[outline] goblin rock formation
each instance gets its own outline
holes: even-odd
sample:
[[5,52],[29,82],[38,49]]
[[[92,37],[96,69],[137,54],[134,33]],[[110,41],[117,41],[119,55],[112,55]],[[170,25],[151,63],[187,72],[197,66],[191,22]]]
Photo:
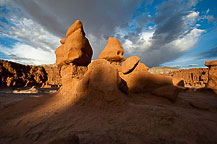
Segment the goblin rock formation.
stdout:
[[21,87],[34,86],[32,85],[38,86],[42,86],[47,80],[47,75],[45,69],[41,66],[34,66],[24,65],[16,63],[3,60],[0,60],[0,86],[3,87]]
[[208,81],[207,86],[208,88],[217,89],[217,60],[212,60],[214,61],[207,61],[205,62],[205,66],[209,67],[208,68]]
[[88,40],[85,36],[85,35],[81,21],[77,20],[68,30],[66,34],[67,38],[63,39],[60,41],[62,45],[56,49],[55,54],[56,52],[56,64],[59,68],[62,81],[62,84],[66,86],[69,82],[70,84],[72,80],[75,77],[79,78],[79,76],[83,76],[87,69],[86,67],[91,61],[91,59],[93,52]]
[[100,59],[105,59],[110,62],[112,63],[116,63],[120,65],[121,62],[125,60],[124,56],[123,58],[124,50],[120,42],[118,42],[120,41],[112,37],[109,37],[108,41],[107,39],[107,44],[103,51],[100,53],[99,58]]
[[56,49],[55,54],[56,52],[56,62],[57,66],[67,65],[68,64],[72,63],[79,66],[87,66],[91,61],[91,59],[93,52],[88,40],[85,36],[85,35],[81,21],[77,20],[68,30],[66,34],[67,39],[63,39],[60,41],[62,45]]

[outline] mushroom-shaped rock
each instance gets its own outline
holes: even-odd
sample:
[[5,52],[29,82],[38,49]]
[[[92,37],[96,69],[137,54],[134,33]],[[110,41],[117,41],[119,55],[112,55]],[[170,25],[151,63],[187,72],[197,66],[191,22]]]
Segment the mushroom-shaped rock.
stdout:
[[157,96],[166,98],[173,102],[175,102],[178,95],[181,90],[182,89],[177,88],[179,87],[171,86],[164,86],[159,88],[158,88],[152,91],[152,95],[153,94]]
[[[88,70],[85,74],[84,77],[79,83],[76,91],[79,93],[88,93],[89,95],[87,95],[87,99],[93,99],[97,100],[114,101],[118,99],[120,100],[120,93],[121,91],[126,90],[127,86],[125,83],[125,89],[124,88],[123,86],[125,81],[121,80],[121,78],[119,77],[117,68],[113,65],[111,64],[107,61],[102,59],[97,59],[99,60],[95,60],[88,66]],[[93,97],[89,96],[93,94]]]
[[217,66],[217,60],[213,60],[211,61],[207,61],[205,62],[205,66],[209,67],[212,66]]
[[122,63],[122,72],[125,74],[130,72],[136,67],[140,60],[140,58],[136,56],[132,56],[128,58]]
[[72,63],[76,65],[87,65],[91,62],[91,58],[93,53],[92,49],[88,40],[85,36],[85,34],[83,30],[82,24],[78,19],[69,29],[66,34],[67,38],[60,41],[63,44],[55,51],[56,55],[56,63],[58,66],[62,66],[63,64],[67,64]]
[[123,58],[124,50],[120,42],[118,42],[120,41],[112,37],[109,37],[108,41],[107,39],[107,44],[103,51],[100,53],[99,58],[100,59],[105,59],[111,62],[119,62],[119,63],[125,60],[124,56]]

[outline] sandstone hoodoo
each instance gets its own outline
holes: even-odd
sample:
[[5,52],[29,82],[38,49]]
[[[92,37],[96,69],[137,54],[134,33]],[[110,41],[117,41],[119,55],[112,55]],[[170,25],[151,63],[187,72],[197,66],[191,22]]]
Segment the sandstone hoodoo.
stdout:
[[112,63],[116,63],[116,64],[120,65],[121,62],[125,60],[124,56],[123,58],[124,50],[120,42],[118,42],[120,41],[112,37],[109,37],[108,41],[107,39],[107,44],[103,51],[100,53],[99,58],[100,59],[105,59]]
[[208,68],[208,80],[207,87],[213,89],[217,89],[217,60],[212,60],[214,61],[207,61],[205,62],[205,66],[209,67]]
[[60,73],[62,81],[62,85],[64,86],[68,86],[72,83],[72,79],[74,78],[78,78],[82,77],[85,72],[87,71],[87,67],[86,67],[91,61],[92,56],[93,52],[88,40],[85,36],[85,34],[81,21],[77,20],[68,30],[66,34],[66,38],[61,40],[60,42],[62,45],[56,49],[55,54],[56,52],[56,64],[60,69]]
[[56,49],[55,54],[56,52],[56,64],[59,66],[63,66],[61,65],[72,63],[76,65],[79,65],[86,66],[91,62],[91,58],[93,53],[92,49],[88,40],[85,36],[85,35],[81,21],[77,20],[68,30],[66,34],[67,38],[60,41],[62,45]]

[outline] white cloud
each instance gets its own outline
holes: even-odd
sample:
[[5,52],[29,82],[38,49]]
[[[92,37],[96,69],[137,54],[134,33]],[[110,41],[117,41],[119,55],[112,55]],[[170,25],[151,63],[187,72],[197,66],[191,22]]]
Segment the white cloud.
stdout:
[[10,58],[11,61],[18,62],[24,64],[32,64],[36,65],[45,64],[51,64],[55,63],[55,56],[54,51],[52,52],[45,51],[41,49],[35,48],[31,46],[25,44],[17,43],[11,48],[6,48],[0,45],[0,51],[4,52],[5,55]]

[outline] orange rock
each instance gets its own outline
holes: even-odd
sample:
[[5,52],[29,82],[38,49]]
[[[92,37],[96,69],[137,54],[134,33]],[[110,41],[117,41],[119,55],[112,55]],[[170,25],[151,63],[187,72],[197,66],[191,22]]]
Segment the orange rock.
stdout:
[[209,69],[208,74],[209,72],[208,81],[207,87],[213,89],[217,89],[217,67],[213,66],[212,65]]
[[140,93],[148,91],[151,91],[155,89],[160,87],[169,85],[173,85],[171,77],[165,76],[154,74],[152,74],[148,72],[142,72],[136,71],[138,72],[133,72],[129,74],[125,75],[124,74],[120,75],[122,79],[124,79],[127,83],[127,87],[128,85],[129,92],[136,93]]
[[140,58],[136,56],[132,56],[128,58],[122,63],[122,71],[125,75],[125,73],[129,73],[131,71],[136,67],[140,60]]
[[63,44],[65,43],[66,39],[65,37],[64,39],[60,40],[60,43]]
[[103,51],[100,53],[99,58],[100,59],[105,59],[111,62],[115,61],[116,62],[121,62],[125,60],[124,56],[123,58],[124,50],[120,42],[116,39],[112,37],[109,37],[108,41],[107,39],[107,44]]
[[140,62],[139,62],[133,71],[134,72],[148,72],[149,68],[144,64]]
[[66,41],[64,45],[64,57],[65,63],[72,63],[78,65],[87,65],[91,62],[91,58],[93,53],[92,49],[87,38],[85,37],[84,36],[81,30],[82,29],[78,29],[66,39]]
[[96,99],[103,99],[107,101],[113,101],[119,98],[119,97],[120,96],[115,94],[118,93],[123,90],[119,88],[124,88],[123,85],[123,83],[124,81],[119,80],[122,78],[119,77],[117,68],[113,65],[111,64],[107,61],[102,59],[97,59],[99,60],[94,60],[88,67],[88,71],[85,73],[84,78],[80,81],[78,85],[77,90],[78,93],[91,92],[97,92]]
[[64,65],[64,45],[62,45],[55,50],[56,58],[56,64],[57,66],[61,66]]
[[163,86],[165,87],[161,87],[156,89],[152,91],[152,95],[153,94],[157,96],[163,97],[169,99],[171,101],[175,102],[178,95],[180,91],[180,89],[174,86]]
[[67,39],[72,33],[73,33],[77,30],[80,29],[84,35],[85,37],[85,34],[83,28],[82,22],[80,20],[76,20],[73,25],[70,26],[66,34]]
[[61,40],[62,45],[58,48],[57,48],[55,52],[56,54],[56,64],[61,67],[62,65],[72,63],[78,65],[82,65],[80,66],[86,65],[86,66],[91,62],[91,58],[93,53],[92,49],[88,40],[85,36],[85,34],[83,30],[82,24],[78,19],[69,29],[66,34],[67,38]]
[[209,66],[207,67],[212,66],[217,66],[217,60],[213,60],[211,61],[207,61],[205,62],[205,66]]

